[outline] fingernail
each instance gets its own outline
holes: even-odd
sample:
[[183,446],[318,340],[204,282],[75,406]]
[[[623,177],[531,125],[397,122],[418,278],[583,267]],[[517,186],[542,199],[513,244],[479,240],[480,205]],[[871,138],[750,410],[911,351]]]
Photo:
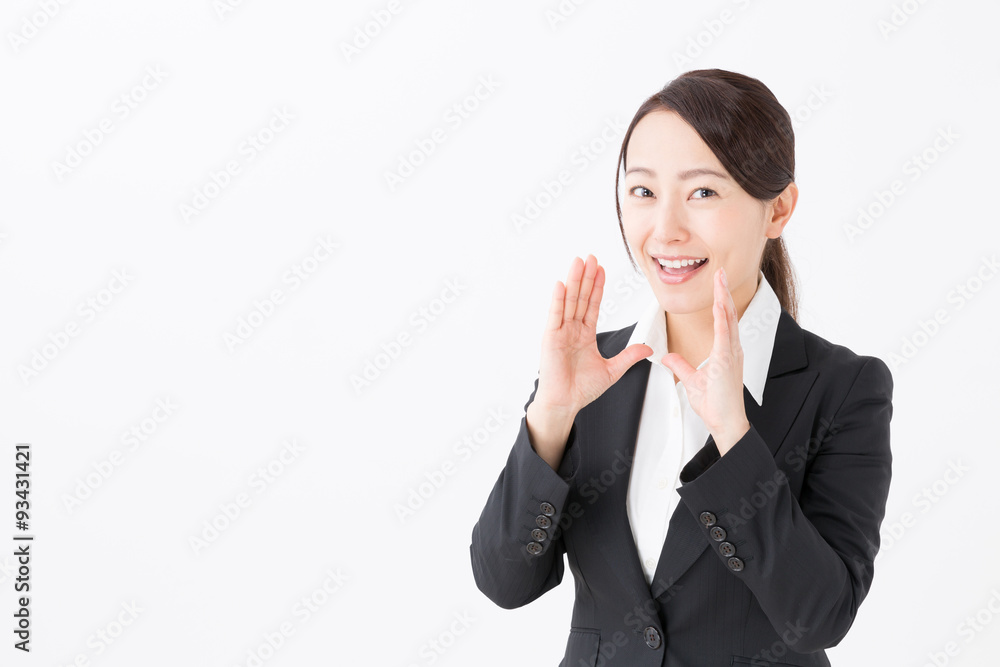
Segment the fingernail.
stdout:
[[726,277],[726,273],[724,268],[721,268],[721,276],[722,284],[727,287],[728,287],[728,285]]

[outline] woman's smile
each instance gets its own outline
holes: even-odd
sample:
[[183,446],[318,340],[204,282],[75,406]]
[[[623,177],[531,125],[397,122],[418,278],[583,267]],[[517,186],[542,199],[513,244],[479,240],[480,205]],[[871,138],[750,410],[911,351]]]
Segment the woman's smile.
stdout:
[[704,258],[700,261],[695,259],[675,260],[672,261],[660,258],[652,257],[655,272],[658,278],[665,284],[679,284],[689,280],[702,271],[703,267],[709,264],[708,258]]

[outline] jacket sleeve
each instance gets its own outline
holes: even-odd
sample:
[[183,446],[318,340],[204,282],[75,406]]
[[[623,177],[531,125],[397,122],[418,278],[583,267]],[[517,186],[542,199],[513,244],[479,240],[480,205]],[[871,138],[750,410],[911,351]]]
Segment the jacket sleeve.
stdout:
[[[560,529],[560,523],[577,466],[576,423],[572,424],[563,458],[558,470],[554,470],[534,449],[529,438],[525,414],[521,419],[518,433],[505,465],[492,489],[479,519],[473,528],[470,548],[472,569],[477,586],[487,597],[502,608],[513,609],[531,602],[561,582],[563,576],[565,548]],[[537,391],[538,378],[525,406],[525,413]]]
[[[808,443],[808,452],[789,452],[784,459],[793,466],[806,466],[799,499],[792,496],[787,477],[752,423],[748,432],[723,456],[717,456],[693,481],[682,478],[678,493],[699,522],[707,539],[732,575],[740,578],[751,590],[777,633],[785,638],[791,650],[802,654],[836,646],[846,634],[870,586],[891,475],[890,427],[893,380],[884,361],[868,356],[831,422],[822,421],[823,426]],[[712,536],[712,519],[705,512],[715,515],[725,535],[721,543],[719,530]],[[732,546],[743,563],[742,567],[722,552]]]

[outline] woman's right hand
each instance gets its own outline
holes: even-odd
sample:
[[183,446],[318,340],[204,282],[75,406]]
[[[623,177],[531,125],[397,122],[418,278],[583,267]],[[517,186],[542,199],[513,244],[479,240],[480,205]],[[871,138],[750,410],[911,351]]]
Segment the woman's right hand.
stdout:
[[604,358],[598,349],[596,337],[597,320],[605,281],[605,272],[591,253],[584,263],[578,256],[572,261],[566,284],[559,281],[555,285],[542,340],[538,387],[534,400],[539,406],[571,418],[583,407],[595,400],[620,379],[628,369],[638,361],[652,354],[652,347],[641,343],[631,345],[610,359]]

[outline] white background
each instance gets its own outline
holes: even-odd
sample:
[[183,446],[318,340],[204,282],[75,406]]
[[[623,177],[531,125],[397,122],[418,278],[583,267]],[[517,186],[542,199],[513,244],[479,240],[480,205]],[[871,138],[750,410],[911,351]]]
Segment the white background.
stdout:
[[[0,491],[2,664],[197,665],[296,665],[557,664],[565,649],[573,591],[572,577],[526,608],[502,611],[476,589],[469,560],[470,532],[507,457],[537,371],[541,330],[551,290],[575,257],[594,253],[608,272],[600,331],[632,324],[650,294],[627,260],[614,211],[614,173],[622,134],[601,145],[607,122],[626,127],[639,104],[684,70],[719,66],[760,78],[796,119],[798,206],[784,234],[800,283],[800,325],[829,340],[886,360],[894,374],[893,479],[873,586],[844,642],[828,652],[835,665],[923,665],[934,652],[951,665],[991,665],[998,649],[1000,596],[996,524],[997,282],[983,261],[998,256],[996,2],[563,2],[476,3],[403,1],[392,15],[386,2],[6,2],[2,11],[0,259]],[[14,443],[32,444],[32,654],[14,651]],[[512,222],[563,168],[574,180],[524,228]],[[897,179],[905,188],[860,235],[846,231]],[[506,418],[475,453],[461,447],[497,410]],[[410,493],[435,476],[443,480],[411,515],[399,515]],[[385,178],[413,156],[421,163],[394,187]],[[293,631],[273,653],[264,640],[284,625]],[[966,283],[979,291],[959,309],[954,290]],[[925,337],[922,325],[941,310],[947,320]],[[977,614],[991,622],[971,634],[962,623]],[[914,173],[912,159],[927,151],[934,163]],[[250,501],[233,519],[224,515],[242,494]],[[312,271],[299,284],[287,278],[296,266]],[[460,124],[447,121],[463,102],[469,109]],[[968,468],[960,477],[945,476],[954,461]],[[241,320],[256,323],[233,345]],[[228,180],[220,174],[232,160],[240,170]],[[318,600],[306,616],[301,598]],[[257,470],[279,471],[264,483]],[[108,646],[97,632],[118,634]]]

